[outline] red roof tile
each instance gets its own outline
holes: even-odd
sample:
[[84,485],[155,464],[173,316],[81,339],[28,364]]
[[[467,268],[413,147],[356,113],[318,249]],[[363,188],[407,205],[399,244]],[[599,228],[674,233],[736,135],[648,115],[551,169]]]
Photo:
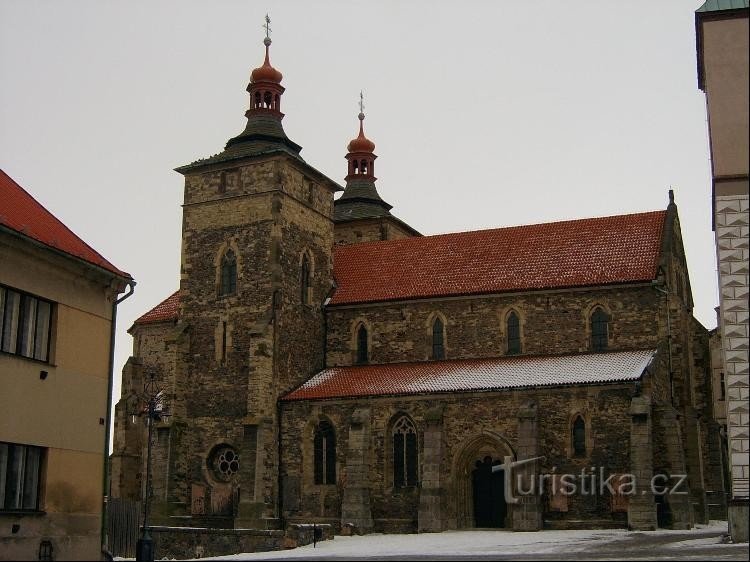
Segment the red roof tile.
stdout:
[[647,281],[655,278],[659,259],[665,210],[644,213],[494,229],[340,246],[334,250],[334,274],[338,286],[330,304],[338,305],[468,294],[479,294]]
[[600,384],[638,380],[655,355],[655,350],[557,356],[529,357],[507,357],[488,359],[455,360],[328,368],[320,372],[296,390],[283,397],[284,401],[363,397],[368,396],[487,391],[513,388],[581,384]]
[[163,301],[134,321],[134,324],[146,324],[167,321],[177,320],[180,300],[179,289]]
[[0,225],[12,230],[54,249],[102,268],[119,276],[131,278],[129,274],[119,269],[113,265],[75,234],[3,171],[0,168]]

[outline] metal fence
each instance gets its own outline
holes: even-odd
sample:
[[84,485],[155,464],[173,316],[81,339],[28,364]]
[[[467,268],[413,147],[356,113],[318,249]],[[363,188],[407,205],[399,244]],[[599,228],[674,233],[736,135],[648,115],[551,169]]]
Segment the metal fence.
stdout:
[[108,542],[111,554],[116,557],[131,558],[135,557],[137,540],[139,535],[142,513],[141,502],[116,498],[109,498],[107,505]]

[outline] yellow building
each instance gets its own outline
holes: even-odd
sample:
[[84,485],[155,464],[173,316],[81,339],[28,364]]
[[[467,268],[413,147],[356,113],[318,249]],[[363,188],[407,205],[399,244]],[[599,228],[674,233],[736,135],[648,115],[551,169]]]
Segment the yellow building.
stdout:
[[128,288],[127,297],[135,284],[130,275],[116,268],[65,226],[0,169],[0,560],[74,559],[100,559],[105,460],[108,447],[113,339],[118,295]]

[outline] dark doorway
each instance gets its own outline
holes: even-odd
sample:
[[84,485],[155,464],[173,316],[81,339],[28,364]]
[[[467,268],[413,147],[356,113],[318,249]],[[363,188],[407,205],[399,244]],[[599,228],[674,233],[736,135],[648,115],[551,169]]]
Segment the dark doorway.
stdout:
[[486,456],[482,461],[477,461],[472,474],[472,478],[474,505],[474,514],[475,528],[504,528],[507,511],[507,506],[504,495],[504,469],[493,473],[491,467],[502,464],[498,459],[494,461],[490,456]]

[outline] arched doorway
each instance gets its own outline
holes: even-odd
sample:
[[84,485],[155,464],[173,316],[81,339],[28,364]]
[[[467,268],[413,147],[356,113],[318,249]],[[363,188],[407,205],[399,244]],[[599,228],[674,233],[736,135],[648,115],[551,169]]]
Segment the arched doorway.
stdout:
[[503,464],[501,460],[493,459],[488,455],[482,460],[477,460],[472,475],[473,508],[474,524],[475,528],[500,528],[505,527],[507,512],[507,505],[504,493],[505,482],[503,469],[493,472],[493,467]]
[[506,456],[516,460],[515,451],[504,437],[490,432],[483,432],[467,441],[459,453],[454,457],[453,470],[453,484],[455,502],[456,528],[507,528],[512,527],[513,508],[505,502],[504,491],[505,480],[503,470],[492,473],[492,467],[502,464]]

